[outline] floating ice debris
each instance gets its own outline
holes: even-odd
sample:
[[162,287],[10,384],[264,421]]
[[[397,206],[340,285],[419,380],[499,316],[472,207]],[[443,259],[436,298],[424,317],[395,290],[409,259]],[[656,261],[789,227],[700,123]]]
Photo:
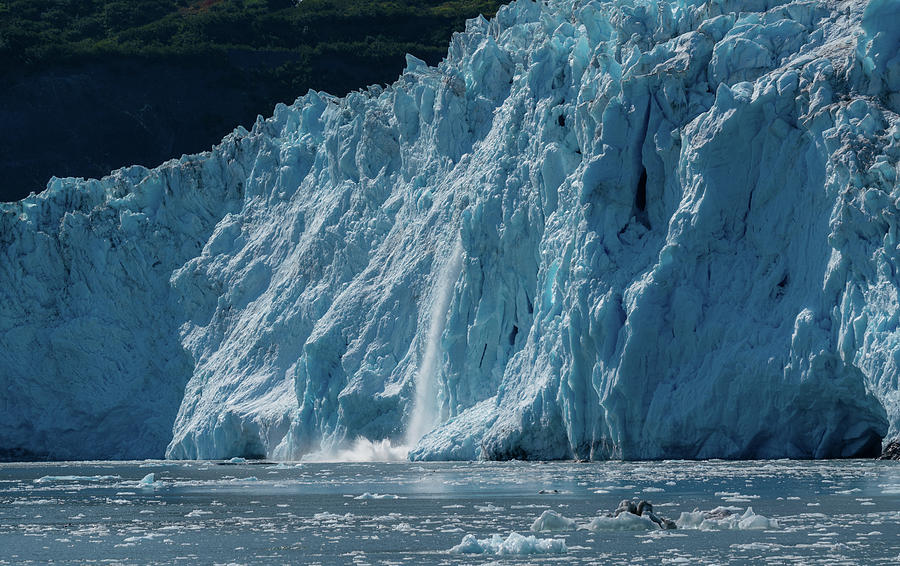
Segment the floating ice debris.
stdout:
[[628,531],[657,530],[661,528],[648,517],[629,513],[622,513],[615,517],[610,517],[602,516],[593,518],[589,523],[579,526],[579,528],[596,532],[611,531]]
[[163,487],[164,483],[155,479],[155,473],[147,473],[138,483],[140,488],[158,488]]
[[474,506],[477,511],[482,513],[486,513],[499,512],[504,510],[504,508],[497,506],[492,503],[488,503],[487,505],[476,505]]
[[720,498],[727,503],[748,503],[755,499],[759,499],[760,495],[748,495],[737,492],[717,492],[713,495]]
[[170,467],[176,465],[170,462],[154,460],[147,460],[138,466],[140,468]]
[[551,538],[543,539],[531,535],[525,536],[512,531],[505,540],[497,533],[486,539],[477,539],[474,535],[468,534],[463,537],[461,543],[450,549],[450,553],[463,554],[525,555],[540,554],[560,554],[568,551],[564,540]]
[[370,500],[393,499],[399,499],[398,495],[391,494],[387,494],[369,493],[367,492],[360,495],[353,498],[353,499],[358,500]]
[[333,523],[341,521],[347,521],[352,519],[355,517],[350,513],[346,513],[343,515],[341,515],[329,512],[320,512],[313,515],[313,519],[317,521]]
[[534,522],[531,526],[531,530],[535,532],[548,531],[566,531],[575,529],[576,525],[575,521],[563,516],[557,512],[552,510],[545,510]]
[[159,538],[164,538],[166,535],[163,533],[148,533],[143,535],[137,536],[126,537],[122,542],[129,543],[144,541],[147,541]]
[[200,509],[195,509],[185,515],[186,518],[198,518],[207,515],[212,515],[213,512]]
[[34,483],[66,482],[91,482],[108,481],[120,479],[122,478],[120,476],[100,475],[88,476],[67,475],[63,476],[44,476],[34,480]]
[[755,513],[750,506],[741,514],[741,508],[733,507],[717,507],[709,511],[703,511],[683,512],[676,522],[677,526],[682,529],[711,530],[767,530],[780,528],[778,521]]

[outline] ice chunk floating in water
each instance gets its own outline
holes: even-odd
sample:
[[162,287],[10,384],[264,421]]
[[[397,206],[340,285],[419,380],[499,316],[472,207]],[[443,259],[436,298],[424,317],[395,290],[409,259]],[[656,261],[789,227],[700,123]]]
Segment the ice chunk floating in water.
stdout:
[[519,0],[500,9],[493,20],[476,19],[452,39],[445,61],[432,68],[411,56],[397,82],[337,98],[312,91],[246,131],[241,127],[210,152],[174,160],[154,169],[130,166],[100,180],[53,179],[43,193],[0,207],[0,435],[1,457],[104,458],[292,458],[351,449],[358,438],[411,446],[414,459],[843,457],[873,454],[884,436],[900,434],[898,289],[900,158],[900,69],[896,1]]
[[610,517],[602,516],[593,518],[586,524],[581,527],[591,531],[601,532],[604,531],[629,531],[658,530],[660,527],[647,516],[641,516],[627,512],[622,513],[615,517]]
[[719,507],[705,512],[696,510],[692,512],[682,512],[676,523],[678,528],[685,529],[714,530],[732,529],[747,530],[767,530],[780,528],[777,520],[755,514],[751,506],[741,513],[741,508],[723,507]]
[[546,531],[566,531],[575,529],[576,525],[575,521],[563,516],[557,512],[550,510],[545,510],[534,522],[531,526],[531,530],[535,532]]
[[489,539],[477,539],[471,534],[465,535],[461,543],[450,549],[450,553],[469,554],[521,555],[540,554],[550,554],[565,553],[567,549],[564,541],[560,539],[541,539],[531,535],[525,536],[512,531],[505,540],[500,534],[493,534]]

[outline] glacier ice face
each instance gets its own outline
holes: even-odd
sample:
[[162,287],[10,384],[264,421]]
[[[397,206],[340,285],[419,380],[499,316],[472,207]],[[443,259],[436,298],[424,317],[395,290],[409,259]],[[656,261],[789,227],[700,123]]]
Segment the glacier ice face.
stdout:
[[234,166],[235,148],[222,145],[218,154],[184,159],[152,171],[137,167],[122,170],[101,181],[52,180],[45,192],[17,203],[0,205],[0,378],[4,386],[0,390],[0,456],[62,459],[161,456],[171,439],[171,429],[194,365],[179,342],[179,308],[169,282],[170,273],[199,252],[226,210],[241,208],[241,178]]
[[[396,84],[335,98],[313,91],[247,131],[240,128],[209,153],[170,162],[156,169],[128,168],[100,181],[53,180],[47,191],[1,208],[0,225],[0,333],[0,448],[54,457],[138,457],[166,455],[173,458],[296,457],[349,447],[357,438],[419,441],[409,454],[415,459],[841,457],[877,452],[883,436],[900,434],[900,345],[897,258],[900,139],[900,27],[891,1],[518,0],[452,38],[447,58],[435,69],[412,57]],[[406,432],[414,420],[430,430],[421,439]]]

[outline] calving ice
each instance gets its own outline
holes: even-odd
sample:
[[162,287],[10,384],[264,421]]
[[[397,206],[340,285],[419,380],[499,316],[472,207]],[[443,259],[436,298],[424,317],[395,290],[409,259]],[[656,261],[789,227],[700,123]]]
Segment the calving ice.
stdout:
[[414,459],[845,457],[878,453],[883,438],[900,435],[900,273],[900,180],[900,4],[887,0],[569,0],[518,0],[452,38],[446,60],[432,68],[411,57],[398,82],[337,98],[312,91],[247,131],[239,128],[209,153],[183,157],[152,169],[126,167],[101,180],[52,179],[46,191],[0,208],[0,443],[5,456],[67,458],[220,458],[265,456],[285,459],[349,449],[360,438],[410,447]]

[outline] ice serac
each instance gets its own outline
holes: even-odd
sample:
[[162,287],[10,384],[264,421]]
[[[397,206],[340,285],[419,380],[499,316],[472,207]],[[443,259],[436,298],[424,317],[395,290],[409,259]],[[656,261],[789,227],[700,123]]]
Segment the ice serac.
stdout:
[[413,459],[846,457],[879,453],[883,437],[900,435],[900,235],[900,57],[897,3],[888,0],[517,1],[453,37],[446,60],[432,68],[411,57],[398,82],[337,98],[313,91],[208,152],[151,169],[129,168],[100,181],[57,180],[43,193],[3,207],[0,228],[0,407],[0,449],[53,456],[78,457],[76,446],[91,446],[90,457],[159,456],[178,458],[295,457],[350,447],[361,438],[402,443],[413,420],[433,426],[409,452]]

